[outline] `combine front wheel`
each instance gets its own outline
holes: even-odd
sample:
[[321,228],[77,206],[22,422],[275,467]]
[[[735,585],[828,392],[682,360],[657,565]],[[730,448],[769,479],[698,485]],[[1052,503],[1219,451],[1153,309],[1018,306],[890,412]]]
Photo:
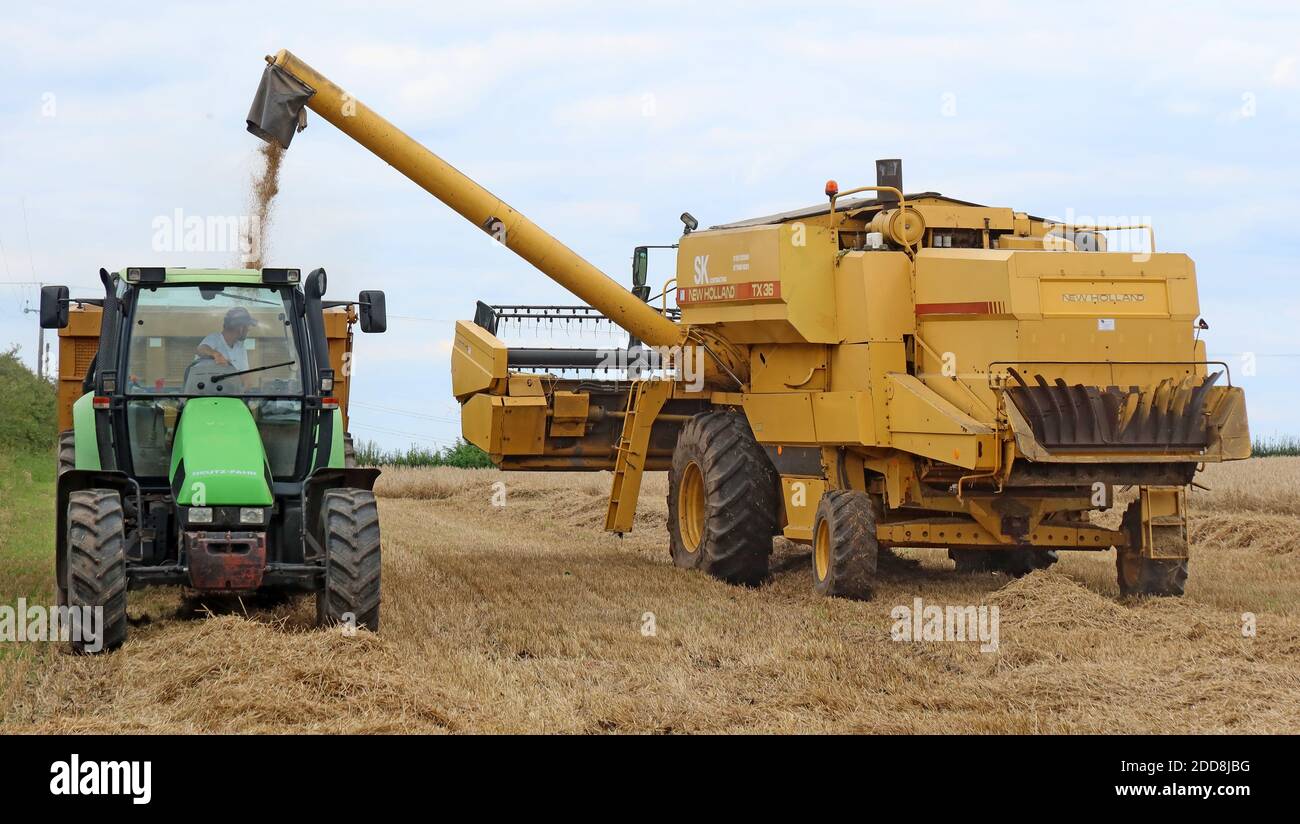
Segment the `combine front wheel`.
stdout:
[[676,566],[701,570],[728,583],[756,585],[768,578],[772,538],[776,531],[777,496],[775,479],[766,455],[754,438],[744,417],[727,411],[698,414],[685,424],[675,447],[669,479],[668,510],[671,555]]
[[876,528],[880,507],[868,493],[855,490],[829,490],[823,494],[818,505],[814,523],[813,568],[814,590],[821,595],[865,600],[869,598],[877,569],[879,546],[876,535]]
[[380,530],[377,507],[373,493],[362,489],[336,489],[324,493],[321,506],[321,532],[326,553],[326,578],[324,586],[317,594],[317,626],[326,626],[342,623],[352,626],[362,626],[377,633],[379,627],[381,588],[381,553]]

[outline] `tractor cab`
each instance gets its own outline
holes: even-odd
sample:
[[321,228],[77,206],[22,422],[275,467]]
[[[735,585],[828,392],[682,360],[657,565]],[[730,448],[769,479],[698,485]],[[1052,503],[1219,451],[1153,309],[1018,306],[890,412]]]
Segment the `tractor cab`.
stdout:
[[[377,471],[349,467],[344,405],[335,390],[346,387],[353,321],[359,319],[363,332],[386,331],[384,293],[363,291],[356,301],[325,301],[326,273],[318,269],[303,279],[300,269],[197,270],[138,267],[100,275],[105,291],[101,300],[70,300],[66,286],[44,287],[40,320],[45,327],[67,329],[74,306],[85,332],[88,309],[99,316],[93,357],[62,398],[69,394],[71,426],[60,435],[58,584],[60,598],[73,605],[104,594],[79,579],[76,555],[85,536],[76,519],[95,515],[77,502],[122,507],[120,541],[127,587],[178,584],[202,591],[253,592],[264,589],[326,590],[329,550],[324,511],[332,489],[368,499]],[[327,593],[319,615],[327,621],[358,610],[330,609]],[[327,334],[327,317],[347,330],[342,336]],[[69,366],[77,370],[81,360],[75,346]],[[377,597],[367,625],[377,624]]]

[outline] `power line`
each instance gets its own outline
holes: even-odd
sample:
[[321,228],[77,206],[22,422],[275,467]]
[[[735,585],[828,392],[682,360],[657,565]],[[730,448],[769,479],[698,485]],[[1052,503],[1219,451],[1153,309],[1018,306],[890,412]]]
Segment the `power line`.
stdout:
[[27,212],[25,202],[25,198],[21,199],[24,226],[27,244],[28,245],[29,263],[33,279],[37,278],[34,266],[34,260],[30,238],[30,234],[28,226]]
[[420,441],[433,444],[440,447],[447,447],[454,446],[454,442],[448,441],[444,439],[434,438],[427,435],[396,430],[384,427],[365,424],[357,425],[353,421],[350,428],[365,432],[374,432],[411,438]]
[[459,419],[431,415],[409,411],[397,408],[385,406],[359,401],[351,401],[351,405],[388,413],[421,419],[444,423],[459,423]]
[[388,317],[392,318],[424,322],[439,323],[455,323],[457,319],[446,319],[411,316],[390,313]]
[[7,257],[4,252],[3,242],[0,242],[0,260],[3,261],[6,277],[12,277],[7,262]]

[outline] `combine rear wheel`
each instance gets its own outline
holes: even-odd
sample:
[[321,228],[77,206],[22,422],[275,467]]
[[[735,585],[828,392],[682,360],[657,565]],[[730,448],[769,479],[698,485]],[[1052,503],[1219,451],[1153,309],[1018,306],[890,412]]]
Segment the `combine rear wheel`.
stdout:
[[110,651],[122,645],[127,637],[127,582],[123,509],[118,492],[103,488],[70,492],[67,514],[66,562],[59,567],[68,577],[59,583],[60,599],[70,607],[102,607],[102,626],[96,620],[89,629],[98,630],[99,638],[73,632],[70,645],[74,652],[93,653]]
[[381,540],[377,507],[373,493],[367,490],[346,488],[326,491],[321,502],[321,533],[326,554],[326,578],[324,586],[317,594],[317,626],[327,626],[341,623],[351,626],[362,626],[376,633],[379,629],[381,590]]
[[880,550],[876,535],[876,527],[881,507],[868,493],[854,490],[829,490],[822,495],[815,515],[813,553],[814,590],[821,595],[865,600],[870,598]]
[[1188,570],[1188,545],[1181,526],[1153,526],[1153,540],[1158,550],[1170,554],[1181,554],[1182,558],[1145,558],[1136,547],[1141,547],[1141,500],[1130,504],[1123,517],[1122,528],[1129,535],[1130,545],[1135,549],[1117,548],[1116,562],[1118,583],[1121,595],[1181,597],[1184,593]]
[[712,576],[733,584],[756,585],[767,579],[778,505],[776,479],[768,458],[755,439],[744,416],[727,412],[712,412],[695,415],[683,428],[675,448],[669,477],[668,510],[671,555],[675,566],[703,570]]

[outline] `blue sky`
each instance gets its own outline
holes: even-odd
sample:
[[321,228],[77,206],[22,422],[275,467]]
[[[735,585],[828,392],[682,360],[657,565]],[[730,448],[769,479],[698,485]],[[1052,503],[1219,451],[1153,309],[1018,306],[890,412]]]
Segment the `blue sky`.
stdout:
[[[163,215],[244,215],[257,142],[242,125],[266,53],[287,47],[622,281],[634,244],[674,242],[683,209],[707,225],[819,202],[826,178],[846,187],[874,182],[874,157],[903,157],[906,187],[1051,216],[1150,216],[1162,251],[1187,251],[1197,263],[1211,354],[1231,361],[1235,380],[1246,387],[1254,432],[1300,434],[1300,10],[1292,3],[1086,4],[1053,9],[1031,3],[863,4],[815,9],[811,4],[514,2],[485,4],[365,2],[173,4],[135,3],[10,6],[0,21],[0,347],[17,343],[34,364],[36,288],[12,281],[58,282],[93,295],[100,265],[232,266],[233,252],[153,251],[154,220]],[[378,287],[389,292],[390,332],[358,339],[353,430],[386,446],[452,441],[460,431],[447,371],[453,319],[471,316],[474,302],[568,302],[564,292],[317,117],[286,156],[269,242],[269,264],[329,269],[332,298]],[[655,257],[650,276],[656,283],[670,276],[671,258]],[[1255,375],[1246,375],[1240,353],[1255,353]]]

